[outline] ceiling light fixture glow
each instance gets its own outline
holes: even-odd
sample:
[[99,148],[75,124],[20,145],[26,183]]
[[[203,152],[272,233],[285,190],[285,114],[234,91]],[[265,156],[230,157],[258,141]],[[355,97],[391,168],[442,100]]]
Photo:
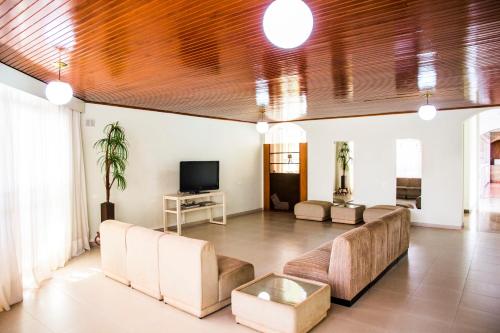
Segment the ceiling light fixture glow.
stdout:
[[66,104],[70,102],[73,96],[73,90],[70,84],[61,81],[61,69],[67,66],[67,64],[63,62],[59,59],[56,63],[58,70],[58,80],[50,81],[47,85],[45,91],[46,96],[49,101],[50,102],[57,105],[62,105]]
[[263,26],[264,32],[269,41],[278,47],[286,49],[294,48],[303,44],[309,37],[313,28],[313,16],[309,7],[301,0],[276,0],[266,9],[263,20]]
[[426,94],[426,104],[419,107],[418,113],[419,117],[423,120],[430,120],[434,119],[437,114],[437,110],[435,106],[430,104],[428,100],[429,98],[430,93],[428,91]]
[[265,134],[269,129],[269,124],[265,121],[259,121],[258,123],[257,121],[256,128],[257,132],[261,134]]
[[261,107],[259,111],[261,115],[260,118],[260,119],[256,124],[256,128],[257,132],[261,134],[265,134],[269,129],[269,124],[265,121],[264,116],[265,112],[265,108],[263,107]]
[[71,101],[73,95],[73,91],[71,87],[68,83],[60,81],[50,81],[47,86],[45,92],[47,99],[52,103],[58,105],[62,105],[66,104]]

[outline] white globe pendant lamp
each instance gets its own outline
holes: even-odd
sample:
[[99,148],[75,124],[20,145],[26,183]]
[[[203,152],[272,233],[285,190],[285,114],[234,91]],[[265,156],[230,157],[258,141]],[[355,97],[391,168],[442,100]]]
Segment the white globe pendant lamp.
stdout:
[[258,133],[263,134],[267,133],[269,129],[269,124],[267,122],[263,121],[258,121],[256,125],[256,129]]
[[437,114],[437,110],[435,106],[430,104],[429,103],[429,93],[426,93],[426,104],[419,107],[418,114],[421,119],[424,120],[428,121],[434,119]]
[[264,107],[261,107],[259,111],[261,115],[260,118],[260,119],[256,124],[256,129],[258,133],[263,134],[267,133],[267,132],[269,129],[269,124],[265,121],[264,117],[265,111]]
[[263,20],[263,25],[264,33],[271,43],[278,47],[286,49],[296,48],[304,43],[309,37],[312,31],[314,19],[310,8],[301,0],[276,0],[266,9]]
[[61,72],[61,68],[68,66],[63,62],[59,60],[56,64],[58,68],[58,80],[50,81],[47,85],[45,91],[46,96],[49,101],[50,102],[57,105],[62,105],[66,104],[70,102],[73,96],[73,90],[70,84],[60,81]]

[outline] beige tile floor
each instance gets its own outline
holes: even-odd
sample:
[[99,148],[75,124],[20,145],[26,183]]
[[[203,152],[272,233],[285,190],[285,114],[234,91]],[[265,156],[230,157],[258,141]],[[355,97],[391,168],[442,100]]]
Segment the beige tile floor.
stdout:
[[[319,332],[500,332],[500,234],[466,230],[462,231],[421,228],[411,228],[411,245],[408,256],[390,271],[351,308],[333,305],[327,318],[312,331]],[[25,301],[8,312],[0,313],[0,333],[24,332],[82,333],[137,332],[253,332],[234,323],[230,306],[200,320],[104,277],[99,268],[99,250],[95,249],[71,261],[66,268],[60,270],[38,290],[25,291]],[[284,213],[258,213],[230,219],[226,227],[207,224],[185,229],[186,236],[213,241],[218,252],[253,262],[257,276],[272,271],[280,271],[285,262],[351,228],[350,226],[295,220],[292,215]]]

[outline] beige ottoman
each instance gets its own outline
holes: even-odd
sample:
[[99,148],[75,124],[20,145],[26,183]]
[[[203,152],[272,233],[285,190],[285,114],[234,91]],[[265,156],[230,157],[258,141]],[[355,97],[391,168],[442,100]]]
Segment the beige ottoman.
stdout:
[[298,203],[294,206],[294,212],[297,219],[311,220],[318,221],[323,221],[330,218],[330,208],[332,205],[332,203],[326,201],[311,200],[305,201]]
[[332,222],[337,223],[351,224],[355,224],[359,223],[363,221],[363,213],[365,209],[365,205],[359,205],[347,203],[345,204],[334,204],[331,208],[331,214]]
[[323,283],[280,274],[271,273],[260,278],[247,283],[233,290],[231,299],[232,305],[232,312],[236,319],[236,322],[262,332],[299,333],[307,332],[319,323],[325,317],[330,306],[330,286]]

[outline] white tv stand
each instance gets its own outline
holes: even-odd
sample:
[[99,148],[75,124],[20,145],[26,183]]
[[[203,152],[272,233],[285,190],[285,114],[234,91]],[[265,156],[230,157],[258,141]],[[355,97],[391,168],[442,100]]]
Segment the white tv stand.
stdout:
[[[181,236],[182,230],[182,223],[185,222],[185,217],[186,213],[197,211],[206,210],[208,211],[208,219],[210,223],[225,225],[226,223],[225,193],[221,191],[210,192],[197,194],[172,194],[163,196],[163,218],[164,232],[169,232],[167,228],[168,226],[168,215],[172,214],[176,215],[177,234]],[[197,201],[216,201],[216,204],[189,208],[182,208],[181,204],[187,200]],[[220,221],[214,220],[213,211],[216,208],[222,208],[222,220]],[[175,207],[169,207],[171,202],[175,203]],[[219,201],[212,200],[219,196]]]

